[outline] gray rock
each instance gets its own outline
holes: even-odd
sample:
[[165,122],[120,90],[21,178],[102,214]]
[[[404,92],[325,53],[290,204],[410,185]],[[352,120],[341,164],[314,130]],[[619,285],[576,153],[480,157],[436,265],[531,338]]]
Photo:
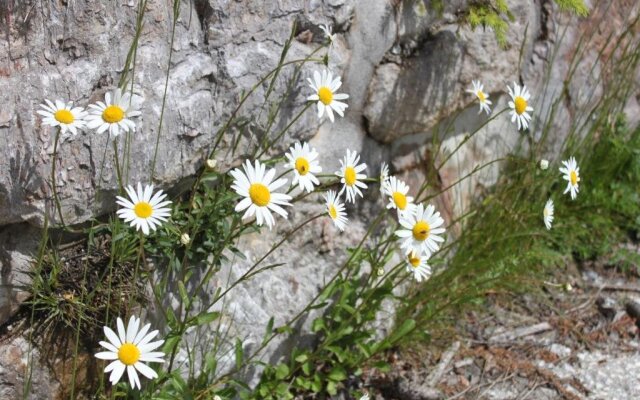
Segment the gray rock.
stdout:
[[[171,62],[168,66],[172,20],[170,3],[149,1],[136,61],[135,81],[144,97],[143,116],[136,121],[138,128],[131,140],[129,182],[149,181],[166,75],[169,66],[169,88],[153,183],[170,190],[185,187],[205,160],[216,134],[237,103],[240,94],[254,86],[276,64],[293,22],[297,21],[298,35],[290,51],[290,60],[305,56],[322,41],[318,24],[331,23],[339,36],[330,52],[329,66],[343,77],[343,91],[350,94],[346,116],[333,124],[318,121],[312,109],[305,113],[272,151],[277,155],[295,140],[308,140],[318,149],[325,172],[334,172],[346,148],[361,151],[370,175],[377,175],[379,161],[392,162],[393,169],[414,187],[422,182],[432,164],[443,162],[442,155],[432,156],[430,142],[435,130],[456,119],[442,144],[446,156],[471,134],[473,138],[442,167],[439,178],[444,188],[477,167],[511,152],[523,137],[504,115],[478,131],[486,117],[477,113],[477,106],[464,91],[475,78],[483,81],[496,110],[507,106],[506,85],[521,80],[532,88],[536,116],[549,111],[548,96],[559,93],[575,49],[588,23],[560,17],[549,1],[523,3],[509,0],[516,19],[510,26],[508,49],[498,48],[492,31],[457,27],[455,13],[466,1],[448,1],[441,17],[421,8],[415,1],[298,0],[229,2],[220,0],[181,2]],[[39,7],[31,0],[0,7],[0,16],[10,22],[0,38],[0,153],[0,260],[2,267],[0,294],[0,325],[24,298],[19,285],[28,285],[29,258],[33,256],[46,215],[55,222],[50,182],[54,130],[44,127],[35,112],[44,98],[65,98],[83,106],[98,100],[120,80],[135,25],[135,3],[112,6],[96,0],[48,3]],[[338,235],[320,219],[274,254],[272,259],[288,264],[242,285],[230,293],[222,309],[231,337],[241,337],[248,352],[261,342],[265,322],[274,315],[277,326],[296,314],[344,259],[344,245],[355,243],[380,205],[369,201],[350,211],[351,233]],[[113,163],[114,152],[107,136],[86,132],[63,142],[58,153],[56,182],[66,223],[76,224],[114,210],[116,179]],[[561,144],[573,109],[587,105],[600,90],[594,77],[601,69],[590,67],[598,53],[597,41],[584,51],[585,64],[568,87],[571,100],[559,106],[557,122],[551,127]],[[496,182],[500,164],[494,164],[450,192],[436,204],[445,216],[459,215],[479,192]],[[263,113],[247,131],[233,133],[241,136],[239,151],[231,153],[232,134],[223,136],[221,151],[216,155],[221,171],[238,162],[266,127]],[[295,212],[273,232],[244,237],[239,246],[250,258],[263,253],[282,232],[309,215]],[[283,105],[282,117],[273,130],[283,129],[304,103],[309,90],[301,79]],[[250,261],[232,260],[211,283],[209,294],[250,265]],[[273,363],[286,354],[295,343],[275,340],[262,357]],[[257,116],[267,88],[259,87],[242,109],[242,115]],[[211,339],[211,328],[188,334],[186,343],[197,345]],[[619,29],[626,6],[616,3],[612,9],[611,30]],[[554,45],[559,45],[548,87],[543,84]],[[285,71],[271,98],[283,97],[289,72]],[[220,357],[221,366],[233,365],[233,352],[223,346]],[[626,106],[633,118],[639,116],[637,96]],[[301,343],[305,343],[310,318],[300,323]],[[309,212],[323,209],[317,199],[310,199]],[[309,65],[301,73],[306,78],[316,66]],[[527,36],[521,64],[519,46]],[[166,303],[171,306],[173,294],[167,294]],[[556,36],[566,28],[562,43]],[[177,361],[185,362],[184,348]],[[530,134],[539,137],[539,127]]]

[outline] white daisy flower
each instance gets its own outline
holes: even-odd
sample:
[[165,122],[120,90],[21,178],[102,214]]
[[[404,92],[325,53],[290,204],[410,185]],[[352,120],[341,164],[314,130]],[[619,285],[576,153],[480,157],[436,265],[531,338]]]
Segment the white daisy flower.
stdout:
[[267,171],[265,165],[256,160],[254,166],[247,160],[243,166],[244,172],[238,168],[234,169],[229,173],[234,177],[234,182],[232,186],[236,193],[244,198],[236,205],[235,210],[240,211],[246,210],[242,218],[243,219],[249,218],[255,214],[257,223],[260,227],[264,222],[271,229],[276,221],[271,213],[272,210],[286,219],[288,214],[281,206],[292,206],[288,201],[292,199],[291,196],[281,193],[273,192],[287,183],[287,179],[280,179],[273,181],[276,171],[274,168]]
[[141,388],[138,372],[150,379],[158,378],[157,373],[144,363],[149,362],[163,363],[164,353],[152,351],[163,345],[164,340],[152,341],[158,334],[157,330],[148,333],[151,324],[146,325],[139,330],[140,320],[132,315],[126,329],[121,318],[117,317],[117,328],[118,334],[108,327],[104,326],[104,332],[108,342],[104,341],[98,343],[108,351],[96,353],[94,357],[104,360],[114,360],[105,368],[104,373],[112,372],[109,379],[113,386],[120,380],[126,369],[130,384],[132,388]]
[[389,198],[389,204],[387,205],[387,209],[397,209],[399,214],[402,213],[411,211],[414,206],[413,201],[413,197],[407,196],[410,187],[394,176],[391,176],[385,185],[385,193]]
[[364,197],[360,188],[367,188],[367,185],[361,181],[367,178],[366,174],[359,173],[366,169],[366,164],[364,163],[358,165],[360,158],[356,151],[352,152],[348,149],[344,160],[340,160],[341,166],[340,170],[335,172],[335,175],[341,178],[340,182],[344,185],[339,194],[339,195],[346,190],[346,202],[355,202],[356,196]]
[[386,184],[388,183],[389,177],[389,169],[387,163],[383,162],[381,164],[379,180],[380,182],[380,189],[381,195],[385,196],[384,195],[386,190]]
[[294,186],[298,183],[301,190],[305,189],[308,192],[313,192],[314,186],[321,184],[314,174],[322,172],[322,169],[317,159],[318,155],[315,149],[312,149],[309,144],[305,142],[304,144],[297,143],[289,149],[290,152],[285,154],[290,163],[286,164],[293,170],[295,175],[291,184]]
[[340,231],[344,231],[346,224],[348,221],[346,212],[344,204],[340,202],[340,200],[335,191],[330,190],[326,193],[325,198],[326,202],[327,212],[333,221],[335,225]]
[[43,123],[52,127],[60,127],[61,133],[64,136],[69,130],[73,135],[77,135],[79,128],[80,130],[85,129],[87,113],[82,107],[73,107],[73,102],[64,102],[56,99],[55,103],[45,98],[45,103],[39,106],[43,109],[36,112],[45,118],[43,118]]
[[370,400],[370,398],[368,394],[363,395],[360,399],[361,400]]
[[525,85],[521,87],[514,82],[514,88],[508,87],[508,92],[512,100],[508,103],[510,108],[512,109],[511,114],[512,117],[511,122],[517,122],[518,130],[526,130],[531,119],[530,113],[534,109],[527,104],[530,98],[530,94]]
[[346,100],[350,95],[337,93],[336,92],[342,84],[340,77],[333,78],[332,71],[324,70],[321,75],[318,71],[314,71],[313,80],[308,78],[309,85],[316,93],[308,97],[307,100],[312,101],[317,101],[318,114],[318,118],[322,118],[323,114],[326,112],[331,122],[334,122],[333,110],[342,117],[344,116],[344,110],[349,106],[345,103],[336,100]]
[[401,246],[407,253],[414,252],[418,254],[424,254],[429,258],[433,252],[436,252],[439,248],[438,242],[443,242],[444,240],[440,235],[446,230],[440,227],[444,222],[439,212],[435,212],[434,205],[428,205],[425,209],[422,203],[415,207],[413,212],[409,212],[399,216],[399,222],[403,229],[400,229],[395,232],[403,241]]
[[431,267],[427,263],[428,257],[412,251],[406,255],[406,267],[407,271],[413,274],[414,278],[417,282],[421,282],[427,279],[431,276]]
[[551,229],[553,220],[554,220],[554,204],[552,200],[553,199],[548,199],[548,200],[545,205],[543,212],[543,220],[546,227],[549,231]]
[[171,213],[171,208],[167,207],[172,201],[162,201],[167,197],[161,189],[153,195],[153,185],[146,185],[143,190],[141,183],[138,183],[136,191],[131,184],[125,188],[129,198],[117,196],[117,204],[123,207],[117,211],[117,215],[128,223],[137,230],[141,230],[145,235],[149,234],[150,230],[155,231],[161,224],[167,220]]
[[559,169],[563,175],[563,179],[568,181],[567,187],[563,193],[564,194],[570,191],[571,199],[573,200],[576,198],[579,191],[579,184],[580,180],[579,172],[579,168],[576,161],[574,157],[570,157],[569,161],[561,161],[564,166]]
[[98,134],[107,131],[115,138],[123,132],[131,132],[135,131],[135,125],[131,118],[141,115],[141,111],[139,110],[141,98],[136,95],[133,96],[129,93],[122,93],[121,89],[117,88],[112,92],[106,92],[104,102],[99,101],[95,104],[89,105],[90,110],[90,114],[87,121],[87,127],[91,129],[96,129]]
[[491,113],[490,105],[493,103],[489,100],[489,95],[483,91],[483,85],[481,82],[474,80],[472,82],[473,88],[466,91],[476,96],[479,102],[479,110],[478,115],[483,111],[485,111],[487,115]]
[[334,43],[336,39],[336,35],[332,33],[332,26],[329,24],[320,24],[319,27],[324,33],[329,41],[330,47]]

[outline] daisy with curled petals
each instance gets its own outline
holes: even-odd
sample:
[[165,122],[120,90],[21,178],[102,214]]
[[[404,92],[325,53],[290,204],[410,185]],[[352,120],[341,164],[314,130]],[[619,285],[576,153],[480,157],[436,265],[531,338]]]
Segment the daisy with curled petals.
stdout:
[[355,203],[356,195],[363,197],[362,191],[359,188],[367,188],[366,184],[361,181],[367,178],[367,175],[360,173],[367,168],[366,163],[358,164],[360,157],[355,151],[351,152],[348,148],[344,160],[340,160],[341,166],[340,170],[336,171],[335,175],[341,178],[340,182],[344,185],[339,194],[339,195],[346,190],[346,201]]
[[123,132],[131,132],[135,131],[135,124],[130,118],[136,117],[140,115],[140,97],[136,95],[133,96],[129,93],[122,93],[121,89],[117,88],[112,92],[106,92],[104,102],[99,101],[95,104],[89,105],[90,113],[87,122],[88,129],[96,129],[97,133],[101,133],[108,131],[115,138]]
[[342,83],[340,77],[333,78],[332,71],[324,70],[321,75],[318,71],[314,71],[313,80],[308,78],[309,85],[316,92],[306,99],[310,101],[317,101],[318,114],[318,118],[322,118],[325,111],[332,123],[334,120],[333,110],[342,117],[344,116],[344,111],[348,106],[347,104],[337,100],[344,100],[348,98],[349,94],[336,93]]
[[440,213],[435,211],[434,205],[428,205],[426,208],[421,204],[415,207],[413,212],[405,213],[399,216],[399,221],[402,228],[396,231],[396,235],[402,239],[401,247],[405,250],[407,254],[413,252],[417,254],[423,254],[428,258],[439,249],[439,242],[445,241],[440,235],[446,230],[441,227],[445,221],[440,217]]
[[407,196],[410,187],[402,181],[393,176],[391,176],[385,186],[385,193],[389,198],[389,204],[387,205],[387,209],[391,209],[393,208],[397,209],[399,214],[406,212],[411,211],[414,206],[413,201],[413,197]]
[[120,380],[126,370],[131,387],[141,389],[138,371],[148,379],[153,379],[158,377],[157,373],[144,362],[163,363],[164,353],[153,351],[163,344],[164,340],[152,341],[158,334],[157,330],[147,333],[150,328],[150,323],[140,329],[140,320],[132,315],[126,329],[121,318],[117,318],[117,335],[111,328],[104,326],[104,333],[108,341],[102,341],[98,343],[108,351],[96,353],[95,358],[112,361],[105,369],[105,373],[111,372],[109,380],[113,386]]
[[579,168],[576,161],[574,157],[570,157],[570,159],[566,161],[561,161],[564,166],[559,169],[563,175],[563,179],[567,180],[568,184],[563,194],[570,192],[571,198],[573,200],[576,198],[579,191],[579,184],[580,180],[579,172]]
[[384,196],[386,190],[386,186],[388,182],[389,178],[389,169],[387,163],[383,162],[381,164],[379,180],[380,182],[380,191],[383,196]]
[[553,199],[548,199],[543,210],[543,220],[547,230],[550,230],[552,226],[552,223],[554,219],[554,204],[552,200]]
[[305,189],[308,192],[312,192],[314,188],[314,184],[319,186],[320,182],[313,174],[320,173],[322,169],[317,159],[318,155],[315,149],[312,149],[309,144],[305,142],[304,144],[297,143],[289,149],[289,153],[285,154],[289,161],[288,166],[293,169],[295,175],[292,182],[292,186],[298,184],[301,190]]
[[534,109],[527,104],[530,98],[530,94],[525,85],[521,87],[514,82],[514,88],[508,87],[508,91],[512,100],[508,103],[510,108],[512,109],[511,114],[512,117],[511,122],[517,122],[518,130],[526,130],[531,119],[530,113]]
[[137,230],[141,230],[146,236],[151,231],[155,231],[161,224],[167,220],[171,213],[171,208],[167,207],[172,201],[164,201],[166,194],[161,190],[153,194],[153,185],[146,185],[143,190],[141,183],[138,183],[137,190],[131,185],[125,188],[129,198],[117,196],[117,204],[123,207],[117,211],[117,215],[128,223]]
[[327,212],[333,221],[335,225],[340,231],[344,231],[346,224],[348,221],[346,212],[344,204],[340,202],[340,200],[335,191],[329,190],[325,196]]
[[481,82],[474,80],[472,82],[473,88],[466,91],[476,96],[479,102],[479,110],[478,115],[483,111],[485,111],[487,115],[491,113],[490,105],[493,103],[489,100],[489,95],[483,91],[483,85]]
[[81,130],[85,128],[87,113],[82,107],[73,107],[73,102],[64,102],[56,99],[55,103],[45,99],[45,103],[39,106],[43,109],[36,112],[44,117],[42,122],[45,124],[54,127],[60,127],[60,133],[64,135],[69,132],[76,136],[79,129]]
[[336,38],[336,34],[332,34],[332,26],[329,24],[323,24],[319,25],[319,27],[324,33],[329,41],[330,47],[334,42]]
[[260,227],[264,222],[271,229],[276,221],[271,213],[272,210],[286,219],[288,214],[281,206],[292,206],[287,202],[293,198],[283,193],[275,193],[274,191],[286,184],[287,179],[280,179],[273,181],[276,171],[274,168],[267,171],[265,165],[256,160],[254,166],[247,160],[243,166],[244,172],[238,168],[235,169],[230,172],[234,179],[232,187],[236,193],[245,198],[236,205],[235,210],[240,211],[246,210],[242,218],[243,219],[249,218],[255,214],[257,223]]
[[431,269],[427,262],[429,257],[413,252],[411,252],[405,256],[407,261],[406,266],[407,272],[412,273],[414,278],[417,282],[421,282],[427,279],[431,276]]

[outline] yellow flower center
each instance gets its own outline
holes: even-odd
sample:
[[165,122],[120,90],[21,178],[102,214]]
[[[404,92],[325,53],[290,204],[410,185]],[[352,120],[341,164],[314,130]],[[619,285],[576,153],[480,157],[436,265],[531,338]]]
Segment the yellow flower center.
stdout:
[[270,192],[268,188],[264,185],[260,183],[253,183],[249,189],[249,195],[253,203],[259,207],[263,207],[268,205],[270,201]]
[[544,208],[543,213],[544,216],[547,217],[550,215],[550,210],[548,208]]
[[135,204],[134,208],[134,212],[137,217],[142,218],[149,218],[152,214],[153,210],[152,205],[146,202],[139,202]]
[[298,172],[302,176],[306,175],[309,171],[309,163],[305,158],[301,157],[300,157],[296,159],[295,164],[295,168]]
[[334,205],[332,203],[329,207],[328,212],[331,218],[335,220],[338,216],[337,211]]
[[398,209],[403,210],[406,208],[407,204],[407,199],[405,195],[400,192],[394,192],[393,195],[393,200],[395,204]]
[[345,182],[348,186],[353,186],[356,182],[356,172],[354,168],[350,166],[349,166],[345,168],[344,176]]
[[571,171],[570,174],[570,181],[573,186],[576,186],[579,181],[579,177],[578,177],[576,172],[575,171]]
[[422,241],[426,240],[429,235],[430,231],[430,227],[428,223],[422,220],[418,221],[418,223],[417,221],[412,230],[413,236],[416,240],[421,241]]
[[420,257],[416,253],[412,252],[408,255],[408,260],[411,265],[415,268],[416,268],[420,265],[421,261]]
[[54,117],[58,122],[65,124],[69,124],[73,123],[75,119],[72,113],[68,110],[63,109],[55,112]]
[[110,105],[104,110],[102,114],[102,118],[105,122],[110,123],[115,123],[119,122],[123,119],[125,114],[123,109],[116,105]]
[[328,105],[332,102],[333,98],[333,94],[331,90],[327,87],[323,86],[318,89],[318,93],[317,94],[320,100],[323,104]]
[[478,90],[477,92],[477,96],[480,102],[483,103],[486,101],[486,97],[482,90]]
[[129,366],[133,365],[139,360],[141,353],[137,346],[131,343],[124,342],[120,347],[118,351],[118,357],[121,362],[126,365]]
[[515,98],[514,102],[515,106],[515,110],[518,115],[522,115],[526,110],[527,106],[527,101],[522,97],[519,96]]

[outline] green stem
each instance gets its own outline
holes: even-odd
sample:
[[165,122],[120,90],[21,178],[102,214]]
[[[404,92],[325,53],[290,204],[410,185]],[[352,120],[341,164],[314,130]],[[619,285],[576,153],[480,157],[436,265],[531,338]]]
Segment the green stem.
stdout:
[[154,154],[151,166],[150,177],[150,181],[153,182],[153,178],[155,171],[156,162],[163,123],[163,118],[165,110],[169,80],[171,65],[177,21],[179,17],[179,6],[180,2],[179,0],[175,0],[173,10],[173,20],[170,43],[169,49],[169,53],[165,83],[159,122],[158,130],[155,143]]
[[65,224],[61,207],[61,203],[60,203],[57,190],[56,177],[56,164],[58,145],[61,134],[61,130],[59,127],[55,134],[53,153],[52,157],[51,176],[52,194],[53,194],[55,206],[59,217],[60,223],[65,230],[67,225]]

